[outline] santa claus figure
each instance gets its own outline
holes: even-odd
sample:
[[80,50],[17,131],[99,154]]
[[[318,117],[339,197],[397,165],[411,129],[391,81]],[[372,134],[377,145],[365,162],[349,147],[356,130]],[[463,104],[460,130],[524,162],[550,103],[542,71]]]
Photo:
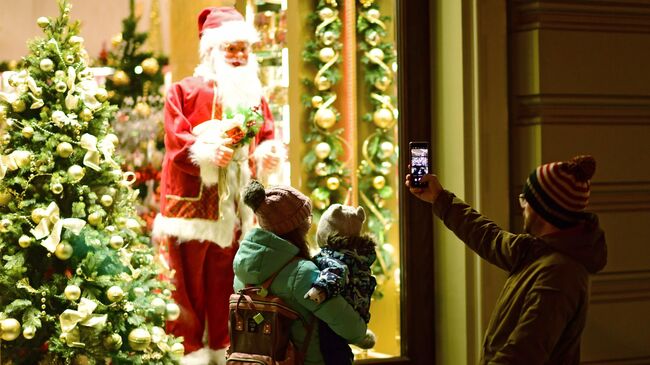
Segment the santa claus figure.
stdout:
[[[178,336],[183,336],[186,352],[181,364],[225,364],[225,349],[228,345],[228,297],[232,293],[233,273],[232,261],[238,246],[238,241],[253,224],[253,212],[242,202],[241,191],[255,174],[267,174],[279,167],[284,151],[281,143],[274,140],[273,122],[268,106],[262,97],[262,87],[257,74],[258,66],[249,48],[258,38],[257,33],[233,7],[206,8],[199,14],[200,62],[193,75],[173,85],[168,94],[165,107],[165,156],[162,170],[161,189],[161,213],[155,218],[153,234],[169,252],[169,265],[175,272],[173,282],[176,288],[173,297],[182,309],[180,317],[169,324],[169,331]],[[241,110],[257,112],[263,116],[263,122],[258,122],[257,134],[242,143],[242,128],[250,124],[239,115],[231,114]],[[238,133],[232,133],[233,122]]]

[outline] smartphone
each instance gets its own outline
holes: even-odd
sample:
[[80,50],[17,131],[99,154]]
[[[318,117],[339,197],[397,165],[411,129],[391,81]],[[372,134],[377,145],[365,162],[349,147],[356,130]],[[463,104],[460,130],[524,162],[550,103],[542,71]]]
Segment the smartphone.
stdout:
[[422,177],[427,174],[429,174],[430,165],[429,142],[409,142],[410,160],[410,164],[411,168],[410,173],[410,183],[412,187],[424,187],[428,184],[422,181]]

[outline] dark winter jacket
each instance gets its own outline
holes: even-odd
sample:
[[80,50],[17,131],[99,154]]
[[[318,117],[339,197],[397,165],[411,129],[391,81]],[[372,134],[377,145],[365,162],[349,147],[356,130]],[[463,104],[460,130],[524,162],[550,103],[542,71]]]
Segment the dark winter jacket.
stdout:
[[371,266],[376,259],[375,242],[368,236],[344,236],[330,235],[326,244],[314,258],[315,262],[321,273],[313,285],[327,292],[327,298],[340,294],[358,311],[367,323],[370,319],[370,301],[376,286],[376,280],[371,271]]
[[[309,323],[314,316],[328,324],[331,329],[349,342],[355,342],[361,340],[366,332],[367,326],[363,319],[342,297],[338,296],[319,304],[303,297],[318,276],[319,270],[311,260],[299,260],[290,262],[298,253],[298,247],[268,231],[257,228],[248,232],[242,241],[234,259],[233,265],[235,274],[234,285],[234,291],[244,288],[245,284],[256,285],[261,284],[275,272],[282,268],[271,284],[269,292],[279,297],[290,307],[299,313],[304,320]],[[323,364],[324,362],[319,346],[318,326],[314,326],[305,359],[305,364]],[[291,338],[298,349],[302,347],[307,332],[301,321],[294,321],[291,330]]]
[[579,363],[581,334],[584,329],[589,301],[589,275],[604,269],[607,257],[607,250],[603,231],[599,227],[597,216],[590,214],[577,226],[537,238],[527,234],[514,234],[503,230],[449,192],[443,191],[434,202],[434,213],[443,220],[445,225],[481,257],[509,273],[489,323],[485,336],[481,364],[549,364],[558,365]]

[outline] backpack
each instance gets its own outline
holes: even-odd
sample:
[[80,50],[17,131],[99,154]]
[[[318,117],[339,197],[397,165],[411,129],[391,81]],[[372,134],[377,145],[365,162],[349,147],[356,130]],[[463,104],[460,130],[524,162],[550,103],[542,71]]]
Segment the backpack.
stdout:
[[269,293],[268,290],[273,280],[284,267],[284,265],[260,286],[248,286],[231,295],[229,301],[229,327],[230,345],[227,356],[226,365],[249,365],[253,364],[270,365],[302,365],[305,352],[309,343],[314,320],[307,327],[307,333],[302,351],[298,351],[290,341],[290,329],[293,321],[302,319],[298,313],[286,305],[282,299]]

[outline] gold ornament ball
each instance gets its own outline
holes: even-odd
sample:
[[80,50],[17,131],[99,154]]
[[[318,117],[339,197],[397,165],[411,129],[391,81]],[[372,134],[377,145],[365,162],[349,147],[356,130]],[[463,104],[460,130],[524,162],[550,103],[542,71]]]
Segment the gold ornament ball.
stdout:
[[112,205],[113,203],[113,197],[107,194],[101,195],[100,202],[103,206],[108,207]]
[[164,314],[166,310],[166,304],[164,300],[162,298],[156,297],[151,302],[151,307],[156,313],[160,314]]
[[319,142],[315,147],[315,154],[318,159],[323,160],[329,156],[331,152],[331,146],[326,142]]
[[21,331],[21,325],[16,319],[12,318],[6,318],[0,322],[0,332],[2,340],[8,341],[12,341],[16,339],[20,335]]
[[85,174],[84,170],[81,166],[77,165],[73,165],[68,168],[67,172],[73,182],[78,182],[83,179],[83,178]]
[[374,48],[369,51],[369,55],[376,59],[383,60],[385,56],[384,51],[379,48]]
[[46,213],[44,209],[42,208],[35,208],[31,213],[31,219],[37,224],[45,217]]
[[145,118],[149,117],[151,113],[151,108],[148,103],[140,102],[139,102],[135,105],[134,109],[138,116]]
[[325,20],[329,19],[335,16],[335,14],[334,10],[328,7],[325,7],[321,9],[318,14],[320,18],[320,19]]
[[18,113],[22,112],[26,110],[26,104],[24,100],[20,99],[16,99],[11,103],[13,111]]
[[311,105],[315,108],[316,108],[320,107],[323,103],[323,99],[321,96],[317,95],[315,96],[313,96],[311,100]]
[[5,121],[7,116],[7,107],[4,105],[0,105],[0,121]]
[[379,146],[382,159],[383,158],[387,158],[393,155],[394,151],[394,145],[389,141],[384,141]]
[[381,77],[375,81],[374,86],[378,89],[382,91],[386,91],[390,85],[392,81],[391,80],[388,76],[383,76]]
[[368,10],[367,13],[368,18],[375,20],[379,19],[381,14],[380,15],[380,11],[377,9],[373,8]]
[[178,357],[180,357],[184,355],[184,345],[181,343],[173,343],[175,344],[171,345],[170,352],[173,356]]
[[128,336],[128,340],[130,347],[134,350],[138,351],[142,351],[146,349],[149,345],[151,341],[151,336],[147,330],[143,328],[136,328],[130,332]]
[[19,246],[23,248],[26,248],[31,246],[32,242],[32,237],[25,235],[21,235],[21,236],[18,241]]
[[64,294],[65,298],[71,301],[75,301],[79,299],[81,295],[81,290],[79,286],[75,285],[68,285],[64,290]]
[[55,256],[61,260],[65,260],[69,259],[72,255],[74,251],[72,246],[66,241],[61,241],[56,247],[55,252]]
[[58,155],[63,158],[68,158],[73,152],[73,147],[70,143],[66,142],[62,142],[57,145],[57,146],[56,150]]
[[381,175],[378,175],[373,178],[372,184],[375,189],[379,190],[383,188],[385,186],[386,182],[385,177]]
[[322,41],[324,45],[328,46],[333,44],[336,41],[337,37],[336,33],[335,33],[331,31],[324,31],[321,37],[321,41]]
[[89,214],[87,220],[90,225],[97,226],[102,222],[102,218],[100,213],[96,212],[94,212]]
[[50,190],[55,194],[57,195],[62,193],[64,189],[63,185],[60,183],[55,183],[50,186]]
[[40,61],[39,66],[42,71],[47,72],[52,71],[54,67],[54,64],[52,60],[48,58],[45,58]]
[[35,336],[36,332],[36,328],[33,326],[27,326],[23,328],[23,332],[22,333],[24,338],[30,340],[28,339],[32,339]]
[[123,343],[122,337],[118,334],[117,333],[113,333],[104,339],[103,342],[104,347],[109,350],[118,350],[116,349],[122,348],[121,347]]
[[393,113],[390,109],[386,108],[380,108],[373,113],[373,121],[376,126],[380,128],[386,129],[386,128],[390,127],[394,119]]
[[75,56],[73,54],[69,54],[65,56],[65,61],[67,64],[71,64],[74,63],[75,59]]
[[1,220],[0,221],[0,232],[4,232],[2,233],[8,232],[12,224],[12,221],[8,219],[3,219]]
[[117,286],[112,286],[110,287],[109,287],[106,293],[107,298],[113,303],[117,302],[123,299],[124,295],[124,292],[121,287]]
[[33,137],[34,133],[34,129],[30,126],[26,126],[22,129],[21,133],[24,138],[29,139]]
[[123,40],[122,33],[119,33],[117,34],[111,38],[111,43],[113,47],[117,47],[122,41]]
[[329,177],[326,181],[326,185],[328,189],[333,191],[338,189],[340,186],[340,181],[338,177],[332,176],[333,177]]
[[134,294],[139,297],[144,295],[146,293],[144,289],[140,287],[137,287],[133,289]]
[[333,48],[329,47],[324,47],[326,48],[322,48],[319,52],[319,58],[322,62],[326,63],[330,61],[335,57],[336,53]]
[[328,129],[333,126],[336,122],[336,115],[332,109],[328,108],[319,108],[316,112],[314,116],[314,120],[317,126],[323,129]]
[[12,199],[12,195],[10,193],[6,192],[2,192],[1,194],[0,192],[0,206],[4,206],[9,203]]
[[67,86],[65,82],[61,81],[60,81],[55,84],[55,90],[60,93],[62,93],[66,91],[67,90]]
[[79,114],[80,119],[86,122],[87,122],[93,119],[93,114],[91,110],[87,108],[84,108]]
[[158,61],[154,58],[147,58],[141,62],[141,65],[143,69],[144,73],[145,73],[149,75],[154,75],[159,69],[159,65]]
[[331,81],[325,76],[320,76],[316,82],[316,86],[319,91],[323,91],[329,89],[331,86]]
[[180,307],[175,303],[167,303],[165,309],[166,315],[166,319],[170,321],[174,321],[179,318],[180,314]]
[[105,88],[98,88],[95,93],[95,96],[98,101],[103,102],[108,99],[108,94]]
[[317,162],[314,167],[314,171],[317,176],[326,176],[328,173],[328,167],[326,163],[324,162]]
[[137,220],[133,218],[129,218],[128,220],[127,218],[126,225],[125,223],[126,228],[136,232],[140,232],[142,230],[142,226],[140,222]]
[[5,144],[9,144],[9,143],[11,140],[11,136],[7,133],[6,133],[2,135],[2,143]]
[[368,31],[365,35],[365,41],[369,44],[374,47],[375,46],[380,42],[381,38],[378,32],[377,32],[373,30],[372,31]]
[[46,17],[42,16],[37,19],[37,24],[40,28],[44,28],[48,26],[50,23],[49,19]]
[[113,83],[117,86],[125,86],[129,84],[130,83],[130,79],[127,73],[122,70],[117,70],[112,77]]
[[113,249],[118,250],[122,248],[124,244],[124,240],[121,236],[117,235],[112,235],[109,241],[109,244]]

